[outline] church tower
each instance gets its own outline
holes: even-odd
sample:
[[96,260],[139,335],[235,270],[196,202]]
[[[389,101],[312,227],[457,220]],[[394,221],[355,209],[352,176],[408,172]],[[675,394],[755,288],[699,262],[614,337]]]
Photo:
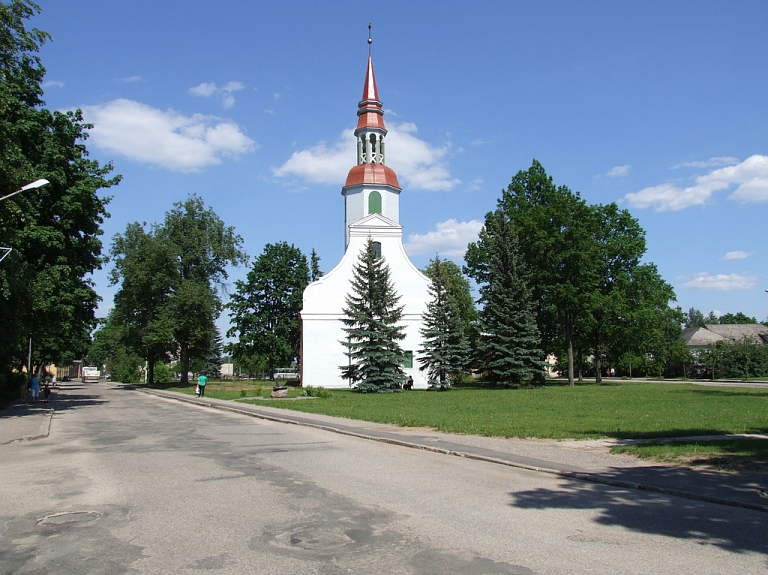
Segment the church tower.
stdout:
[[372,60],[369,56],[366,76],[362,99],[358,105],[358,122],[355,132],[357,152],[357,163],[350,171],[341,193],[345,198],[345,248],[349,243],[349,231],[348,226],[370,214],[378,213],[399,225],[399,197],[401,190],[395,172],[386,165],[385,137],[387,132],[384,122],[382,104],[379,100]]
[[342,342],[346,336],[342,322],[346,294],[350,293],[353,269],[369,238],[373,240],[379,257],[383,257],[390,269],[391,279],[405,311],[400,323],[404,326],[405,338],[400,344],[406,355],[403,368],[407,376],[413,377],[415,388],[427,388],[426,376],[418,369],[418,350],[422,345],[421,328],[427,300],[429,280],[409,259],[402,244],[402,227],[399,222],[401,188],[395,172],[386,165],[386,129],[383,117],[382,103],[379,99],[372,60],[369,55],[362,100],[358,104],[358,122],[354,133],[356,138],[356,163],[350,170],[341,192],[345,205],[345,253],[338,265],[305,289],[301,315],[301,384],[331,388],[348,387],[348,382],[341,378],[340,366],[349,363]]

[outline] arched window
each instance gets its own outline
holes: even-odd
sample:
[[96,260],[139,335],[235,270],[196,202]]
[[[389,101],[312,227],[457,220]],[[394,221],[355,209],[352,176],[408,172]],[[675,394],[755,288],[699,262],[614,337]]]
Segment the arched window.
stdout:
[[376,191],[372,191],[369,195],[369,208],[368,213],[371,214],[375,213],[382,214],[382,201],[381,194]]
[[382,257],[381,244],[380,242],[373,242],[373,247],[376,259],[380,259]]

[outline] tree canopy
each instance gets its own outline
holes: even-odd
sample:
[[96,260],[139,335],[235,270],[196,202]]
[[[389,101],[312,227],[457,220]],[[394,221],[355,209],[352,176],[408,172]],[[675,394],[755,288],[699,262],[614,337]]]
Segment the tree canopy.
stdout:
[[100,300],[88,275],[103,265],[101,234],[109,197],[99,195],[99,190],[118,184],[120,176],[108,178],[113,166],[89,159],[85,143],[90,125],[84,123],[80,111],[50,111],[44,107],[42,81],[46,73],[37,52],[50,35],[39,30],[26,28],[25,21],[40,11],[37,4],[24,0],[0,4],[0,165],[0,196],[11,194],[35,179],[46,178],[50,184],[38,189],[20,193],[0,203],[0,245],[13,249],[0,265],[0,329],[5,343],[0,348],[0,371],[25,365],[28,342],[32,338],[32,363],[65,362],[83,356],[90,342],[90,333],[96,324],[95,310]]
[[299,355],[300,341],[299,314],[302,308],[303,292],[311,278],[306,256],[296,247],[285,242],[267,244],[262,253],[255,261],[245,281],[236,281],[236,291],[227,305],[233,325],[226,336],[238,338],[235,342],[228,344],[227,349],[238,361],[253,362],[255,358],[264,358],[272,378],[276,367],[289,366]]

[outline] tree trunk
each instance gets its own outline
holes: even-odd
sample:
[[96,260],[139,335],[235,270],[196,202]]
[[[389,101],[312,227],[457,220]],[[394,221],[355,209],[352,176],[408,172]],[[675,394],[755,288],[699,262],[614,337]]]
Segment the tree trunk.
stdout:
[[579,382],[583,382],[583,350],[579,349],[577,353],[578,357],[578,380]]
[[602,383],[602,367],[601,346],[599,341],[595,350],[595,357],[596,375],[595,379],[597,385]]
[[182,367],[182,371],[181,375],[180,386],[184,386],[189,385],[189,377],[188,377],[190,361],[189,352],[189,344],[183,341],[180,345],[180,352]]
[[573,327],[569,322],[566,326],[566,339],[568,358],[568,382],[569,386],[574,386],[574,365],[573,342],[572,343]]
[[147,384],[150,385],[154,384],[154,357],[151,356],[147,358]]

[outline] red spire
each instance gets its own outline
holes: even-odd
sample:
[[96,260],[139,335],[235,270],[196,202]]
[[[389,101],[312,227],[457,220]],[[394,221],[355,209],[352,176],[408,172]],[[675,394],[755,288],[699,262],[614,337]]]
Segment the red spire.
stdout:
[[369,56],[366,76],[362,99],[359,104],[359,109],[357,113],[359,117],[358,123],[356,131],[367,128],[378,128],[382,130],[386,133],[386,129],[384,125],[382,103],[378,98],[378,94],[372,61],[372,58]]

